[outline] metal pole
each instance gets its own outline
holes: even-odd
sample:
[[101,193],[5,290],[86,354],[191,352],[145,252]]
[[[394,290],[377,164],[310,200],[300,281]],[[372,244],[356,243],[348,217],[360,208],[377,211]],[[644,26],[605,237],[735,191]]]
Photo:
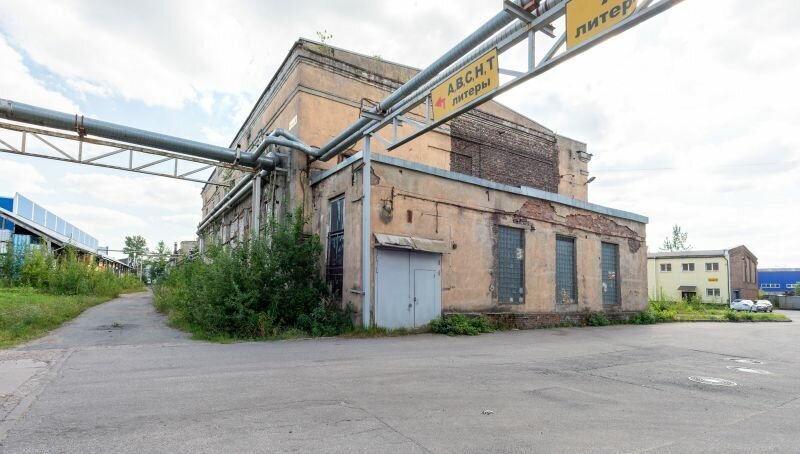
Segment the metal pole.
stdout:
[[252,237],[256,237],[259,233],[260,229],[260,212],[262,195],[261,186],[262,181],[260,175],[253,178],[252,206]]
[[363,293],[362,308],[362,320],[364,328],[369,328],[371,320],[370,314],[371,304],[371,222],[370,214],[371,210],[371,155],[370,157],[371,136],[365,136],[362,158],[363,163],[362,170],[363,189],[362,200],[362,286]]

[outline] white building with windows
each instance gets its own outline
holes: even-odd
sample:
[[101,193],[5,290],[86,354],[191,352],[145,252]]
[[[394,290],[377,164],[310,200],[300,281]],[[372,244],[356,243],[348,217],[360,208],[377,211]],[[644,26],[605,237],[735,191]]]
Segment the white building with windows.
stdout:
[[752,299],[757,298],[757,258],[743,245],[731,249],[648,253],[648,293],[651,300],[675,300],[697,297],[708,303],[729,303],[731,299],[746,298]]

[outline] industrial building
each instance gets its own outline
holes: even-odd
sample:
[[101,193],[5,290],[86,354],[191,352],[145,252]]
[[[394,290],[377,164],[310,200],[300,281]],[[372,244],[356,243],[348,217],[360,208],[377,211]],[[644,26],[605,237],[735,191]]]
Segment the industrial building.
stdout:
[[800,281],[800,268],[765,268],[758,270],[758,280],[760,290],[769,295],[785,295],[793,292],[797,295],[796,286]]
[[[323,269],[334,296],[343,304],[353,304],[366,324],[390,328],[421,326],[445,313],[478,313],[504,320],[507,324],[526,327],[584,320],[593,312],[604,312],[619,319],[648,308],[645,217],[588,202],[589,164],[592,157],[583,143],[555,134],[552,130],[492,100],[387,153],[378,146],[392,134],[390,127],[374,136],[368,177],[363,176],[365,140],[361,140],[332,161],[316,160],[303,153],[280,147],[273,156],[280,164],[267,178],[258,177],[250,195],[237,199],[219,185],[209,184],[202,189],[204,220],[199,227],[200,249],[210,242],[229,244],[243,240],[254,224],[302,206],[311,217],[309,231],[319,235],[325,246]],[[281,128],[314,148],[323,145],[417,73],[417,69],[306,40],[296,42],[229,147],[247,153],[259,145],[268,132]],[[243,173],[224,169],[216,171],[209,181],[241,187],[247,180]],[[419,109],[408,113],[409,120],[395,123],[396,130],[407,131],[426,114]],[[369,231],[362,231],[364,202],[368,199]],[[363,260],[362,244],[368,244],[368,261]]]
[[664,252],[648,254],[647,270],[648,274],[648,294],[651,299],[677,301],[681,299],[698,298],[707,303],[729,303],[733,299],[758,299],[758,259],[746,246],[738,246],[732,249],[716,250]]
[[57,253],[64,250],[68,246],[73,247],[80,256],[92,256],[100,266],[109,268],[118,274],[132,271],[131,267],[119,261],[98,253],[98,240],[70,222],[46,209],[37,203],[17,192],[13,197],[0,197],[0,255],[12,250],[21,257],[30,248],[44,248],[51,252]]

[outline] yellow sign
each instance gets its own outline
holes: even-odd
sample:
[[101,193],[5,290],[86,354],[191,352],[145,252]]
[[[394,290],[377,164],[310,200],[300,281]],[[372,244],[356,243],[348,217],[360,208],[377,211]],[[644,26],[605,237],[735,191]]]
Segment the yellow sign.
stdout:
[[720,280],[717,278],[708,278],[708,282],[717,282]]
[[499,88],[499,66],[497,48],[493,50],[472,62],[463,69],[432,90],[433,120],[439,120],[457,111],[476,99]]
[[613,27],[634,13],[637,6],[637,0],[570,0],[566,7],[567,49],[571,48],[580,44],[596,35]]

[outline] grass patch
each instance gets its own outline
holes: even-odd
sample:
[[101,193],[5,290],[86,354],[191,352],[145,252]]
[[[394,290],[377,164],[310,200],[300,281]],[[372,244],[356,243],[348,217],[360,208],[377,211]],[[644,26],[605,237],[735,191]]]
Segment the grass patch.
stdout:
[[650,308],[646,313],[652,315],[659,322],[704,321],[752,322],[767,321],[789,321],[787,317],[781,314],[766,313],[739,312],[730,310],[727,305],[713,304],[706,304],[696,301],[681,301],[677,302],[661,301],[650,301]]
[[8,348],[40,337],[77,316],[87,309],[111,299],[109,296],[65,295],[46,294],[31,288],[0,288],[0,348]]

